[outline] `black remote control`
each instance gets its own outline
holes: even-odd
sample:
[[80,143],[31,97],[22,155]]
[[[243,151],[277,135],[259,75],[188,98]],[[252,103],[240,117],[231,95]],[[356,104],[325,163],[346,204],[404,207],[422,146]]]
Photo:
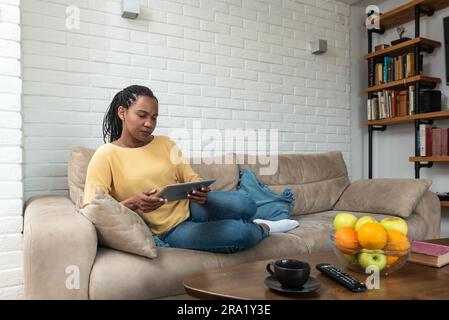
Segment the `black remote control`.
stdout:
[[367,290],[366,285],[362,282],[358,281],[355,277],[345,273],[334,265],[327,263],[321,263],[316,265],[317,270],[318,270],[331,279],[339,283],[345,287],[353,292],[363,292]]

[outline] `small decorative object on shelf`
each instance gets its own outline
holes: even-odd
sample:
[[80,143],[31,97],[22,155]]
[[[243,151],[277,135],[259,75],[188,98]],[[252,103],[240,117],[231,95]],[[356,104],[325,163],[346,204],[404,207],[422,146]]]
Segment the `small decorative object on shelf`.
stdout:
[[406,29],[404,27],[400,26],[401,27],[397,27],[396,30],[399,36],[399,39],[392,41],[391,40],[391,45],[395,45],[406,41],[411,40],[411,39],[407,37],[403,37],[404,32],[405,34]]
[[375,47],[375,51],[377,51],[385,49],[391,46],[387,44],[381,44],[376,46]]

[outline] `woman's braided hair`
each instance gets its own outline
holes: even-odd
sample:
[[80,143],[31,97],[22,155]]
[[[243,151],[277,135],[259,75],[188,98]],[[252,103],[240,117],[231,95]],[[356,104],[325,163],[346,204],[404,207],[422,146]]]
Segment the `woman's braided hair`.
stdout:
[[135,85],[131,85],[118,92],[114,97],[107,110],[104,117],[103,122],[103,139],[106,144],[107,137],[111,143],[121,137],[122,130],[122,121],[118,115],[118,108],[121,106],[127,109],[141,96],[146,96],[154,99],[158,101],[151,90],[144,86]]

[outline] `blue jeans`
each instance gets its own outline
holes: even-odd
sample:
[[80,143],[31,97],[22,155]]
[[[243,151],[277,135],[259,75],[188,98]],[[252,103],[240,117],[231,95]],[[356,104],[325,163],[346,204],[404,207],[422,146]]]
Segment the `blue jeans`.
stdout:
[[206,204],[200,204],[190,201],[190,217],[170,230],[160,235],[159,238],[171,247],[226,253],[231,253],[247,249],[255,245],[270,234],[268,230],[252,222],[257,210],[256,203],[248,196],[238,192],[209,192]]

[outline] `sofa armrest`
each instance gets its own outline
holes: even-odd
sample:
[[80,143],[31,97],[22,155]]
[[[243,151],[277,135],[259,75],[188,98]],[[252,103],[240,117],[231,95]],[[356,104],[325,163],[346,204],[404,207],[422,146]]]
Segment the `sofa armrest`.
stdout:
[[97,250],[97,234],[93,224],[77,212],[74,204],[68,198],[61,196],[37,196],[27,201],[24,220],[24,286],[26,299],[88,299],[90,274]]
[[413,230],[414,234],[425,234],[425,239],[414,239],[417,240],[436,239],[440,237],[441,215],[441,204],[439,199],[437,195],[431,191],[427,191],[421,198],[416,207],[413,214],[408,219],[419,219],[420,223],[413,225],[419,226],[427,229],[423,232],[417,232],[417,230]]

